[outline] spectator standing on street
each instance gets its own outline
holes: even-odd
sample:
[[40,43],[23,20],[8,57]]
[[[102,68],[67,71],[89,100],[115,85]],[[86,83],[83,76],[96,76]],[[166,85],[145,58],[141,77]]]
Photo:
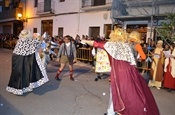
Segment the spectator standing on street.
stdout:
[[107,115],[113,115],[117,114],[126,115],[159,115],[159,112],[156,103],[152,94],[144,79],[143,78],[136,68],[136,62],[130,45],[128,42],[128,34],[125,30],[118,28],[111,32],[109,41],[104,43],[105,42],[98,42],[94,41],[82,40],[82,42],[87,43],[92,46],[104,49],[106,50],[109,56],[111,68],[110,76],[111,80],[110,87],[110,97],[109,106],[107,111]]
[[141,43],[141,34],[137,31],[133,31],[129,34],[129,38],[131,46],[133,50],[134,56],[136,60],[137,64],[138,67],[142,67],[143,65],[143,63],[146,58],[146,56],[142,48]]
[[149,86],[154,86],[158,89],[160,89],[162,85],[163,77],[163,67],[164,63],[163,48],[163,41],[161,40],[160,39],[157,43],[156,47],[152,54],[153,59],[151,67],[151,80],[149,82]]
[[18,40],[12,55],[12,70],[9,82],[7,87],[6,90],[11,93],[18,95],[23,95],[24,93],[32,91],[33,89],[38,87],[44,84],[48,81],[48,77],[46,71],[43,64],[42,65],[41,59],[39,55],[39,50],[41,46],[41,42],[42,38],[39,37],[39,40],[34,38],[38,38],[38,37],[35,33],[33,37],[32,33],[28,30],[22,30],[19,36],[19,40]]
[[175,89],[175,46],[174,46],[175,44],[171,44],[170,47],[170,49],[166,51],[169,51],[170,53],[170,55],[165,58],[164,69],[164,78],[163,87],[168,89],[166,90],[169,92],[170,92]]
[[60,74],[63,70],[67,62],[69,67],[70,78],[73,82],[74,81],[73,74],[73,65],[76,61],[76,49],[74,43],[73,44],[71,40],[72,38],[72,37],[68,35],[64,37],[64,43],[62,43],[59,49],[57,60],[61,63],[61,65],[56,74],[55,79],[59,81],[61,80],[60,78]]

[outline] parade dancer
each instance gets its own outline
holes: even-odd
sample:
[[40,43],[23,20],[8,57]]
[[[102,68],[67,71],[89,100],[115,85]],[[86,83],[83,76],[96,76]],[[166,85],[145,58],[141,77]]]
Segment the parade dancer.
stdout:
[[118,28],[111,32],[109,41],[104,43],[105,42],[98,42],[94,41],[82,40],[82,42],[86,43],[92,46],[104,49],[106,50],[109,56],[111,68],[110,76],[111,80],[110,87],[110,96],[109,107],[107,113],[107,115],[113,115],[117,114],[128,115],[160,115],[154,98],[149,88],[144,79],[141,75],[136,68],[136,63],[132,49],[129,43],[128,42],[128,34],[125,30]]
[[[12,60],[12,70],[9,82],[7,87],[6,90],[11,93],[18,95],[23,95],[24,93],[32,91],[33,89],[38,87],[44,84],[49,81],[46,71],[41,61],[41,59],[39,55],[39,50],[41,46],[41,44],[42,38],[35,34],[34,35],[33,37],[32,33],[28,30],[22,30],[19,36],[19,40],[18,40],[16,45],[13,51]],[[35,39],[37,38],[41,38],[39,40]]]
[[47,68],[47,66],[49,63],[51,59],[50,60],[50,56],[51,54],[55,56],[56,58],[56,53],[55,52],[51,50],[51,41],[49,41],[49,39],[46,32],[42,35],[43,39],[41,47],[40,55],[42,62],[43,63],[45,68]]
[[55,79],[59,81],[61,80],[60,78],[60,74],[63,70],[66,64],[67,63],[68,63],[70,76],[70,80],[74,81],[73,74],[73,65],[76,61],[76,50],[75,46],[72,42],[71,40],[72,40],[71,36],[68,35],[64,37],[64,43],[61,44],[58,54],[57,59],[58,57],[57,61],[61,63],[61,65],[57,72],[56,77],[55,75]]
[[[102,79],[102,75],[105,73],[109,73],[111,70],[110,64],[107,52],[103,49],[99,48],[93,48],[92,51],[92,55],[94,56],[94,60],[95,70],[96,76],[94,80],[95,81],[99,81],[97,80]],[[98,38],[93,39],[98,42],[98,41],[101,42],[105,42],[105,40],[100,39],[102,38],[96,37]]]
[[98,81],[98,79],[102,79],[102,75],[105,73],[109,73],[111,70],[110,64],[109,60],[108,55],[104,49],[98,48],[93,48],[92,52],[92,56],[93,54],[95,58],[94,66],[95,64],[95,70],[96,76],[94,80],[94,81]]

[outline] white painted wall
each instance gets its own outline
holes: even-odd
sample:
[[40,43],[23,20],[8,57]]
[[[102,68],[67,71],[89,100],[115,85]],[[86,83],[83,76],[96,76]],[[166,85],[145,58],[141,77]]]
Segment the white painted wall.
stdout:
[[54,18],[53,23],[53,36],[56,35],[58,35],[58,29],[59,27],[63,27],[64,31],[63,33],[64,37],[66,35],[72,35],[70,36],[75,37],[77,33],[78,21],[77,22],[78,18],[78,14],[70,14],[72,15],[68,14],[70,15],[61,15]]
[[41,33],[41,19],[29,19],[25,26],[26,26],[26,29],[30,29],[33,33],[33,28],[37,28],[37,32],[40,33]]
[[27,3],[26,8],[26,16],[28,16],[28,18],[38,17],[40,17],[36,15],[37,7],[34,7],[34,0],[26,0],[26,5]]
[[[110,18],[110,12],[108,11],[100,11],[98,12],[92,12],[80,13],[80,17],[79,28],[79,32],[77,32],[81,35],[89,35],[89,27],[100,27],[100,36],[104,36],[104,24],[112,24],[112,22]],[[104,19],[104,15],[107,15],[107,19]]]
[[59,0],[55,0],[55,14],[65,13],[74,12],[78,12],[79,11],[79,7],[81,3],[81,0],[65,0],[65,2],[59,2]]
[[[110,17],[110,11],[101,11],[103,10],[97,11],[90,11],[86,12],[81,10],[80,9],[82,3],[80,2],[83,0],[65,0],[65,2],[59,2],[59,0],[54,0],[55,2],[55,16],[45,17],[41,17],[38,15],[36,15],[37,8],[34,7],[34,0],[27,0],[27,15],[29,19],[27,24],[25,24],[26,28],[33,30],[33,28],[37,28],[38,32],[41,32],[41,20],[46,20],[53,19],[53,34],[52,36],[58,35],[58,29],[59,27],[63,27],[64,29],[64,35],[70,35],[74,37],[77,35],[75,34],[84,35],[89,35],[89,27],[100,27],[100,36],[104,36],[104,24],[112,24],[112,21]],[[135,15],[135,16],[152,14],[152,10],[151,7],[146,7],[143,9],[144,8],[140,8],[136,9],[136,8],[127,9],[130,15]],[[150,31],[150,22],[148,21],[128,21],[124,23],[124,28],[126,28],[127,24],[148,24],[148,28],[147,39],[151,35],[149,29]],[[159,12],[161,13],[170,12],[170,11],[175,12],[175,7],[173,10],[173,5],[168,5],[170,6],[162,6],[159,8]],[[38,0],[38,2],[42,2],[45,0]],[[148,14],[143,10],[145,9],[148,13]],[[69,14],[67,13],[71,13],[74,12],[74,14]],[[104,18],[104,16],[107,16],[107,18]]]

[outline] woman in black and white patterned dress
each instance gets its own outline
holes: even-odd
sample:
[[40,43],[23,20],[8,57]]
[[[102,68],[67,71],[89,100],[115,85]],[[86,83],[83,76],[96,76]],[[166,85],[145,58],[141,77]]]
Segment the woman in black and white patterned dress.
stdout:
[[33,88],[36,88],[44,84],[49,81],[48,78],[46,71],[42,63],[41,64],[41,59],[39,53],[39,49],[41,46],[41,41],[36,39],[33,39],[37,37],[35,33],[34,35],[28,30],[22,30],[19,36],[19,39],[17,43],[13,52],[12,59],[12,69],[10,78],[9,83],[6,89],[9,92],[18,95],[22,95],[27,92],[29,92],[33,90]]

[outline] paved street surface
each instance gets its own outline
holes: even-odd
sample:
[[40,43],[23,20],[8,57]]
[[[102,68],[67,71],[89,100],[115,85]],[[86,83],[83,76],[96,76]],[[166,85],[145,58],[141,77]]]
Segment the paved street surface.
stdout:
[[[51,62],[48,66],[48,74],[50,81],[44,85],[38,88],[34,89],[34,91],[26,94],[22,96],[17,96],[9,93],[5,90],[8,83],[11,71],[11,60],[12,50],[0,48],[0,53],[0,115],[103,115],[106,111],[108,105],[109,93],[109,89],[108,74],[103,77],[105,78],[96,82],[94,80],[95,76],[94,71],[90,65],[85,64],[81,62],[76,63],[75,66],[74,76],[77,81],[72,81],[69,79],[68,68],[65,69],[61,75],[63,77],[61,81],[55,81],[54,77],[59,66],[57,62]],[[163,89],[159,90],[155,88],[150,88],[155,98],[159,108],[161,115],[175,115],[175,91],[170,92],[170,93]]]

